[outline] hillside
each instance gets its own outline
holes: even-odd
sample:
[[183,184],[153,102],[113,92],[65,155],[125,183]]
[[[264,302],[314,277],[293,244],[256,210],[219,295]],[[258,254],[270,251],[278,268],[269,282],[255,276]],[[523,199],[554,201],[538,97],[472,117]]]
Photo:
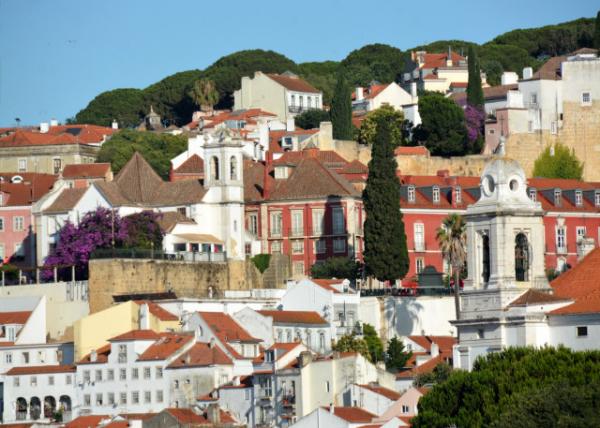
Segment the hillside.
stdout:
[[188,122],[195,108],[188,94],[192,83],[200,77],[207,77],[215,81],[220,97],[218,107],[232,107],[232,92],[239,88],[241,76],[250,76],[257,70],[273,73],[280,73],[287,70],[297,73],[323,92],[325,104],[331,100],[337,72],[340,68],[344,69],[351,85],[366,85],[373,80],[384,82],[397,80],[411,51],[421,48],[434,53],[444,51],[450,46],[453,50],[466,52],[470,44],[477,48],[482,68],[487,73],[490,84],[498,84],[503,71],[520,72],[524,66],[539,67],[545,58],[570,52],[582,47],[592,46],[595,19],[583,18],[573,21],[531,29],[518,29],[505,33],[482,45],[460,40],[442,40],[403,51],[395,47],[383,44],[371,44],[350,52],[346,58],[340,62],[333,61],[297,63],[280,53],[258,49],[241,51],[222,57],[204,70],[192,70],[175,73],[144,89],[117,89],[101,93],[76,115],[74,122],[108,126],[114,118],[124,127],[136,126],[147,112],[150,105],[165,119],[180,126]]

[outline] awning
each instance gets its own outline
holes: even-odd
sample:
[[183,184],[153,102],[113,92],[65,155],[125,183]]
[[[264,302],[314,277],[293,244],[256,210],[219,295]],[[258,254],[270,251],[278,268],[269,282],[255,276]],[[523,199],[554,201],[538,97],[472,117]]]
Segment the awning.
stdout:
[[207,234],[197,234],[190,233],[186,234],[173,234],[173,236],[184,240],[188,242],[199,243],[207,243],[222,244],[223,242],[214,236]]

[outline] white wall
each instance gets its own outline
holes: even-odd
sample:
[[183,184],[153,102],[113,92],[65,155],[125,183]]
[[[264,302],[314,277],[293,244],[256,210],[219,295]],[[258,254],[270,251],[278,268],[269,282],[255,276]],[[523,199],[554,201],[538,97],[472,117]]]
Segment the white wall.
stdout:
[[388,328],[388,339],[394,336],[425,335],[456,335],[456,329],[448,322],[455,319],[454,296],[420,296],[418,297],[388,297],[385,301],[385,315]]

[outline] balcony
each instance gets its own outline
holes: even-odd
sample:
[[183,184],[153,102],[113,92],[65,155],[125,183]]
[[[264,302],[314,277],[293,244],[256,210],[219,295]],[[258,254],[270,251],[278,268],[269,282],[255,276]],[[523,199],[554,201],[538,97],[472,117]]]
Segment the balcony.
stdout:
[[567,254],[567,247],[565,246],[557,246],[556,250],[557,254]]
[[310,110],[318,109],[318,108],[310,106],[302,106],[290,105],[292,106],[288,106],[288,111],[291,113],[301,113]]
[[414,248],[414,252],[424,252],[426,251],[426,247],[425,242],[415,242]]
[[302,228],[292,228],[290,232],[291,236],[294,237],[300,237],[304,236],[304,229]]

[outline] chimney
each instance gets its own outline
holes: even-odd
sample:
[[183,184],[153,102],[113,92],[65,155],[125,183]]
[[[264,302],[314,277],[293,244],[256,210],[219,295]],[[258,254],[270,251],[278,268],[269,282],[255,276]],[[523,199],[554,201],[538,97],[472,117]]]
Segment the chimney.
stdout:
[[410,87],[410,89],[411,97],[416,98],[417,96],[417,83],[415,82],[411,82]]
[[216,338],[212,337],[209,342],[209,348],[212,349],[215,347],[216,341],[215,343],[215,339]]
[[446,66],[448,67],[452,67],[453,63],[452,59],[452,55],[451,46],[448,47],[448,52],[446,62]]
[[115,120],[113,120],[111,124],[111,128],[115,130],[119,129],[118,122]]
[[49,124],[47,122],[43,122],[41,123],[40,124],[40,133],[47,133],[49,130]]
[[502,73],[501,78],[501,85],[505,85],[516,84],[518,81],[518,75],[514,72],[506,71]]
[[53,118],[52,118],[50,122],[50,127],[54,127],[58,126],[58,120],[57,120]]
[[331,402],[329,408],[329,410],[331,414],[335,414],[335,408],[333,402]]
[[149,330],[150,328],[149,311],[149,307],[147,303],[143,303],[139,308],[138,316],[139,320],[139,329],[142,330]]
[[360,101],[363,100],[364,96],[364,89],[361,87],[356,87],[355,94],[355,99],[356,101]]
[[189,352],[188,352],[185,357],[185,362],[188,366],[191,362],[191,357]]
[[298,357],[298,361],[300,368],[302,368],[306,366],[312,362],[312,358],[313,358],[312,354],[308,351],[304,351],[300,353]]
[[272,162],[272,152],[267,150],[266,155],[266,159],[263,172],[263,199],[268,199],[270,195],[270,186],[269,173],[271,168]]
[[94,349],[93,349],[90,354],[90,362],[96,362],[97,360],[97,351]]
[[595,243],[594,238],[588,237],[584,237],[577,241],[577,260],[579,261],[582,259],[590,252],[595,248]]
[[532,67],[525,67],[523,70],[523,80],[531,79],[533,74],[533,72]]
[[206,412],[208,421],[215,426],[220,424],[221,422],[221,418],[219,405],[215,403],[211,403],[207,408]]
[[431,357],[434,358],[438,356],[439,354],[439,346],[434,342],[431,343],[430,351]]
[[289,118],[287,118],[286,123],[286,131],[290,132],[295,130],[295,122],[293,117]]
[[259,144],[265,149],[263,150],[268,150],[269,148],[269,127],[266,119],[262,118],[260,118],[258,124]]

